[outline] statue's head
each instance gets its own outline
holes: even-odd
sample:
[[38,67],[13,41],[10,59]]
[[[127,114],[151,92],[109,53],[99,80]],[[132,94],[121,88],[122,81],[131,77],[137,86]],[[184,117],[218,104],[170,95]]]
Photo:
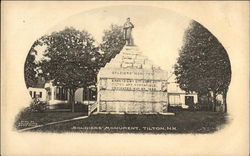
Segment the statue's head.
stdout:
[[130,18],[128,16],[127,21],[128,22],[130,22]]

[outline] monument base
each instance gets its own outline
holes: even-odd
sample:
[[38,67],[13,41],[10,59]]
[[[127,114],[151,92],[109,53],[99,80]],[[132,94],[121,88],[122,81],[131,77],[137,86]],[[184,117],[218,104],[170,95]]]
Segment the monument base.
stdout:
[[99,71],[97,84],[98,92],[97,100],[98,104],[97,108],[97,112],[104,113],[111,113],[146,114],[153,114],[162,113],[167,110],[168,98],[166,89],[167,83],[167,72],[152,64],[152,62],[142,55],[137,46],[125,46],[122,51],[103,68]]

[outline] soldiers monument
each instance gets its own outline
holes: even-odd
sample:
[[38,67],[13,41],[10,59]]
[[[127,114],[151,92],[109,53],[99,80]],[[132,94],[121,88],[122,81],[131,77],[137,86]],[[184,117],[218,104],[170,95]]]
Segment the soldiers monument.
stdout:
[[132,30],[134,26],[130,20],[128,17],[124,27],[124,39],[126,40],[126,44],[120,53],[108,63],[107,63],[105,67],[101,68],[98,74],[98,78],[97,87],[98,91],[97,100],[97,113],[108,113],[121,114],[125,113],[132,114],[151,114],[162,113],[167,111],[168,100],[167,89],[167,72],[163,70],[158,66],[154,65],[147,57],[143,55],[139,48],[134,43],[132,35]]

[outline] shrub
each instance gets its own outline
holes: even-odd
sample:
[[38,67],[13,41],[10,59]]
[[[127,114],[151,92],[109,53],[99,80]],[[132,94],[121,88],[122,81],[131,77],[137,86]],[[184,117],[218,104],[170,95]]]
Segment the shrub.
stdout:
[[74,109],[75,107],[75,112],[88,112],[88,105],[83,104],[79,102],[76,103]]
[[183,108],[180,106],[172,106],[168,105],[168,111],[171,112],[178,112],[183,111]]
[[71,109],[72,105],[68,103],[59,103],[54,105],[54,109]]
[[33,112],[43,112],[47,109],[47,105],[48,106],[46,102],[43,102],[38,99],[35,98],[31,103],[29,107],[24,110],[24,111]]
[[188,109],[188,110],[193,111],[211,111],[211,104],[209,103],[199,103],[191,105],[190,105]]

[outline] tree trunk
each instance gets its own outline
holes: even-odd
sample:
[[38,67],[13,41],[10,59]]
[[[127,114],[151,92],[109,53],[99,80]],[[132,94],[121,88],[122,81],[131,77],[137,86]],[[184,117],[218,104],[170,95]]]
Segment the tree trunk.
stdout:
[[202,102],[200,96],[201,98],[201,94],[199,92],[197,96],[198,96],[198,104],[201,104]]
[[74,108],[75,104],[75,89],[70,89],[70,99],[69,97],[70,100],[69,101],[72,105],[72,112],[76,111],[75,110],[75,106]]
[[214,111],[213,110],[213,101],[211,101],[211,97],[212,97],[210,92],[208,92],[207,95],[207,100],[208,110]]
[[84,100],[85,101],[89,100],[88,99],[88,90],[87,86],[84,86],[83,89],[84,94],[87,94],[83,96],[85,97]]
[[217,94],[214,90],[213,92],[213,96],[212,99],[213,97],[212,107],[212,111],[214,111],[215,113],[216,109],[216,98]]
[[224,112],[227,113],[227,99],[226,101],[227,97],[227,91],[226,91],[224,92],[223,93],[223,102],[225,109],[224,107]]

